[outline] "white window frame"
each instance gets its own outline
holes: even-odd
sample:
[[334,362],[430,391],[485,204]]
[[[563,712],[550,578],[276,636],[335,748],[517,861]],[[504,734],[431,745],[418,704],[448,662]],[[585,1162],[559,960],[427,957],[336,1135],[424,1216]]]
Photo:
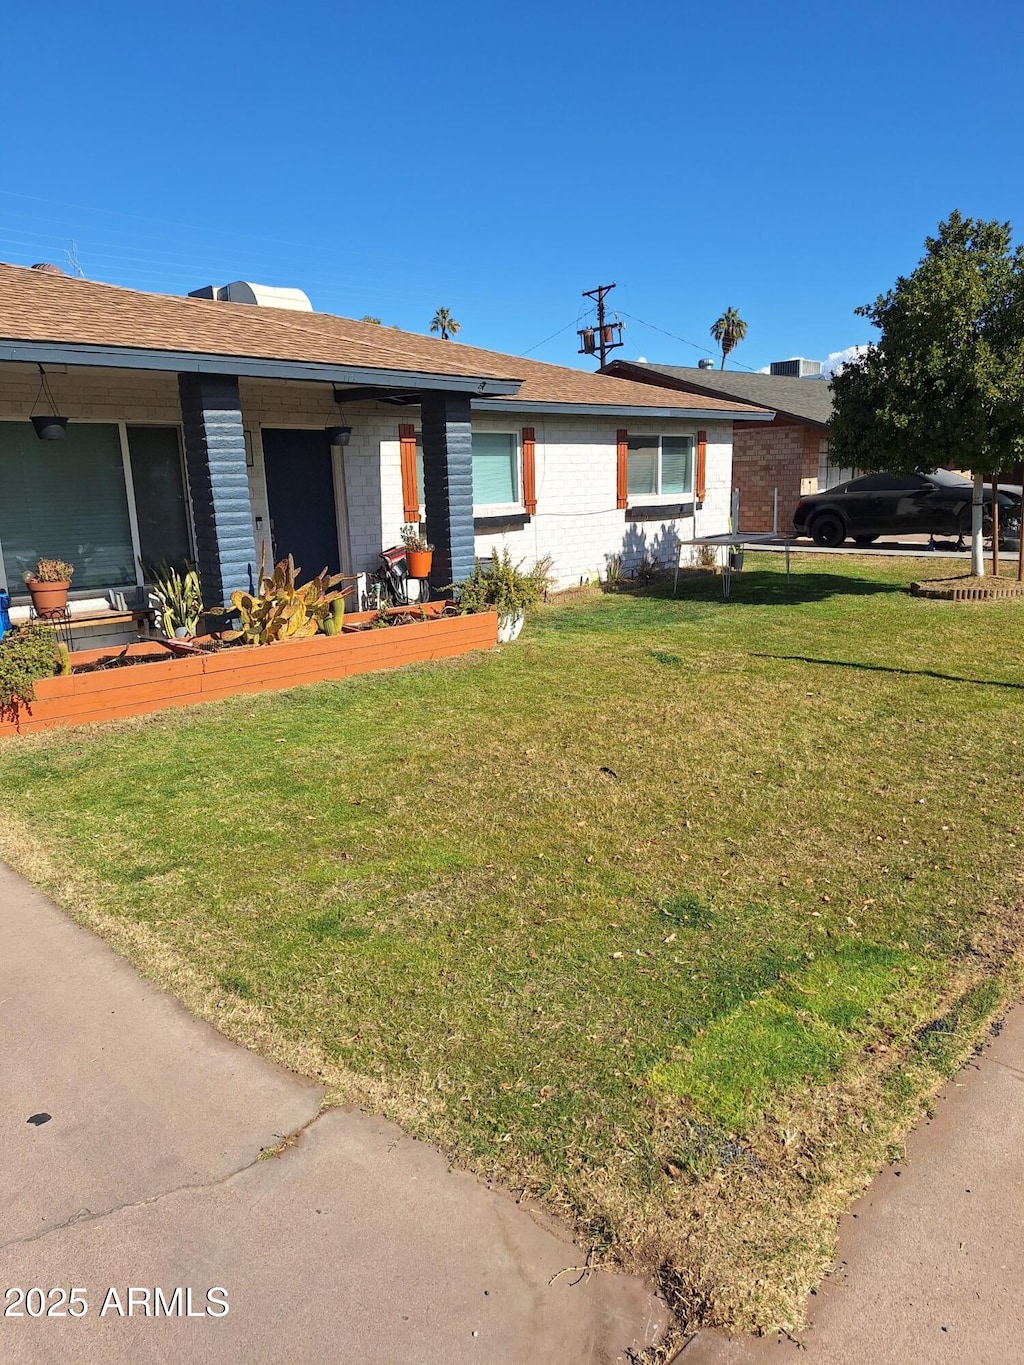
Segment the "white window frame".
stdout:
[[[191,553],[194,561],[196,550],[190,493],[184,454],[183,428],[180,423],[139,420],[113,420],[99,417],[76,417],[69,419],[78,424],[114,426],[118,431],[135,573],[135,583],[110,583],[106,588],[113,590],[145,585],[140,559],[141,553],[134,481],[131,467],[128,434],[128,427],[160,427],[172,429],[177,432],[188,533]],[[12,605],[22,605],[30,599],[27,591],[18,591],[8,582],[8,591]],[[104,589],[81,589],[76,591],[72,585],[69,599],[99,597]],[[4,565],[2,540],[0,542],[0,566]],[[17,422],[22,419],[4,417],[0,420]]]
[[[665,503],[672,504],[684,500],[691,500],[695,498],[694,483],[696,472],[697,435],[695,431],[685,431],[652,433],[629,431],[627,438],[627,497],[631,506],[652,505]],[[691,441],[690,489],[684,492],[662,492],[662,443],[666,436],[670,438],[685,438]],[[657,480],[658,492],[643,494],[629,492],[629,443],[635,440],[657,445]]]
[[520,513],[524,511],[524,505],[522,499],[523,488],[522,467],[522,451],[521,434],[516,430],[509,431],[488,429],[473,433],[474,438],[478,435],[510,436],[514,455],[517,498],[510,502],[500,503],[477,503],[474,494],[473,515],[494,516],[512,513]]
[[[511,437],[515,455],[515,469],[518,500],[506,503],[477,503],[474,496],[473,515],[495,516],[499,515],[521,513],[526,509],[523,499],[522,441],[520,431],[504,431],[482,430],[472,432],[474,438],[478,435],[497,435]],[[422,453],[422,431],[417,429],[415,436],[417,455],[417,493],[422,521],[425,516],[425,507],[423,481],[421,475]]]

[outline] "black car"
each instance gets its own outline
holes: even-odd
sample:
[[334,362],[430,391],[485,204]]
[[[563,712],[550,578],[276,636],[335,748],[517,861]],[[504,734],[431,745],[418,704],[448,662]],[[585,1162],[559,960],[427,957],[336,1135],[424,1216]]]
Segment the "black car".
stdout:
[[[962,538],[971,532],[973,486],[970,480],[942,469],[927,475],[870,474],[853,479],[830,490],[801,498],[794,512],[794,526],[798,535],[809,535],[820,546],[837,547],[850,537],[858,544],[869,544],[882,535],[938,535]],[[999,490],[1000,538],[1019,535],[1021,493]],[[984,490],[983,534],[991,535],[991,489],[987,484]]]

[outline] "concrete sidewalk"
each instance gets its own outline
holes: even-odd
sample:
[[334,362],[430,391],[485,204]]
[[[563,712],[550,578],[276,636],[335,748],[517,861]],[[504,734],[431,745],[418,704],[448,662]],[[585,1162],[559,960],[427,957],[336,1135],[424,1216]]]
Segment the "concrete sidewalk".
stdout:
[[[102,944],[0,864],[0,1295],[9,1287],[84,1290],[68,1316],[31,1317],[15,1296],[4,1301],[25,1316],[0,1318],[0,1360],[14,1362],[247,1362],[344,1360],[359,1365],[463,1365],[614,1362],[656,1339],[668,1319],[663,1306],[640,1281],[608,1274],[551,1278],[583,1257],[564,1235],[465,1173],[450,1172],[442,1156],[383,1121],[343,1109],[320,1113],[321,1091],[231,1043],[146,982]],[[183,1315],[189,1301],[176,1288],[191,1289],[192,1316],[143,1316],[144,1290],[152,1313],[156,1288]],[[298,1133],[281,1155],[259,1161],[260,1151]],[[135,1288],[133,1316],[122,1316],[106,1292],[115,1288],[124,1314]],[[229,1312],[219,1317],[220,1296],[206,1297],[213,1286],[226,1289]],[[48,1303],[68,1314],[55,1293]]]
[[884,1170],[841,1223],[838,1266],[810,1302],[808,1329],[795,1341],[782,1337],[758,1339],[703,1332],[677,1357],[680,1365],[761,1365],[765,1362],[823,1365],[1009,1365],[1024,1361],[1024,1007],[1009,1012],[1002,1031],[941,1094],[934,1119],[921,1124],[907,1140],[905,1159]]

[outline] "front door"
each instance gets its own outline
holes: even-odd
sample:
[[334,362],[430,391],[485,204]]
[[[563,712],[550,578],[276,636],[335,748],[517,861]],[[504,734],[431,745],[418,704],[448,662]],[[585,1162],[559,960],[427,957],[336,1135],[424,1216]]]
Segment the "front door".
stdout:
[[279,562],[290,554],[300,572],[299,581],[306,581],[326,567],[331,574],[340,573],[339,542],[331,448],[325,430],[263,429],[262,436],[269,511],[273,562]]

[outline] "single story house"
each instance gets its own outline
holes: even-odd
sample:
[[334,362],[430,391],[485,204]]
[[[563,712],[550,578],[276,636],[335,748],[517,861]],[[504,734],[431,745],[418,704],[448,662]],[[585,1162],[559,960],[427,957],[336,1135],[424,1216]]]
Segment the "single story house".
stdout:
[[[109,286],[39,269],[0,264],[0,562],[3,580],[17,604],[24,572],[42,555],[74,563],[72,614],[105,604],[109,593],[144,584],[143,565],[191,559],[199,568],[208,607],[252,585],[264,543],[268,562],[291,554],[306,573],[373,571],[380,549],[398,543],[403,522],[423,522],[434,547],[434,589],[469,575],[476,555],[504,546],[526,563],[550,554],[560,586],[605,574],[617,557],[627,572],[645,557],[672,564],[682,541],[728,528],[734,424],[770,423],[771,413],[744,399],[554,366],[304,309],[211,297],[176,297]],[[68,421],[64,440],[38,440],[28,418],[55,410]]]
[[739,492],[742,530],[769,531],[773,529],[774,489],[778,489],[780,533],[792,532],[792,514],[800,497],[830,488],[854,475],[855,471],[837,469],[829,463],[828,425],[832,411],[831,387],[825,379],[615,361],[605,368],[607,374],[696,394],[744,401],[773,411],[774,417],[770,424],[737,421],[734,428],[733,488]]

